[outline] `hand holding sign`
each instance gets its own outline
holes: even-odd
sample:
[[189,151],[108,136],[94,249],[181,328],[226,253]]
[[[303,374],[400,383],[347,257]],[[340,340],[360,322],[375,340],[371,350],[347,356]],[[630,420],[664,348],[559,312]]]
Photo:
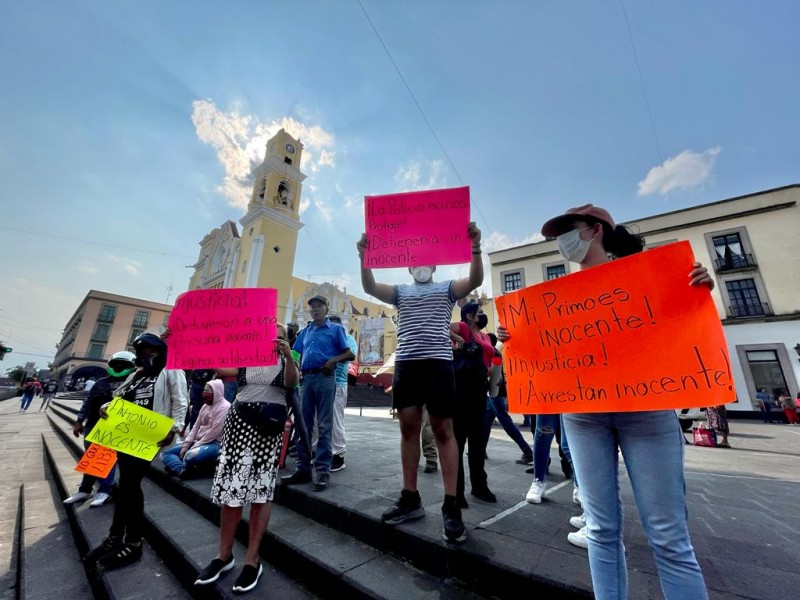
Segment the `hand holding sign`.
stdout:
[[695,262],[688,241],[651,250],[502,296],[496,302],[501,322],[511,335],[504,348],[510,412],[545,414],[550,413],[633,411],[717,405],[736,400],[727,347],[716,309],[705,285],[707,273],[697,267],[692,273],[692,287],[687,280],[687,267]]
[[112,402],[104,406],[106,417],[100,419],[90,433],[85,436],[85,440],[146,460],[152,460],[158,451],[159,445],[169,434],[174,421],[167,417],[160,414],[119,398],[114,398]]
[[365,197],[365,212],[366,239],[359,242],[358,247],[364,268],[369,269],[459,264],[471,261],[470,242],[471,234],[464,234],[468,229],[470,204],[469,187]]

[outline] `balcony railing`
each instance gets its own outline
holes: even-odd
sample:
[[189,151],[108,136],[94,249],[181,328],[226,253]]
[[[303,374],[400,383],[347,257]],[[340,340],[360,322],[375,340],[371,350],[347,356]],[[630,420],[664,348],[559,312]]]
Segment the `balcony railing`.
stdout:
[[743,269],[755,268],[757,264],[752,254],[744,254],[742,255],[732,255],[715,259],[715,268],[717,272],[722,272]]
[[772,314],[768,303],[748,303],[746,304],[735,304],[728,307],[728,313],[731,318],[747,318],[768,316]]

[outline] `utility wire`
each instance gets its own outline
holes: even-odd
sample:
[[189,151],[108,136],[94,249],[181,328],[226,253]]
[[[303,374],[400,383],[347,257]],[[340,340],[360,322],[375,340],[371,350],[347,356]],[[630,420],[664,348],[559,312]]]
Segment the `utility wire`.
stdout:
[[196,258],[192,256],[134,247],[104,243],[90,240],[75,238],[16,228],[4,226],[0,226],[0,230],[12,231],[31,235],[40,236],[63,240],[105,247],[141,252],[163,256],[169,256],[193,259]]
[[[433,136],[441,151],[461,185],[465,185],[464,181],[454,164],[450,156],[423,109],[392,55],[375,25],[369,15],[361,0],[356,0],[363,13],[402,82],[412,100]],[[471,203],[474,206],[482,220],[486,225],[490,232],[493,233],[492,228],[485,216],[480,209],[479,205],[472,198]]]
[[[623,0],[619,0],[620,5],[626,25],[634,62],[638,75],[641,90],[644,102],[647,112],[655,144],[659,161],[659,165],[663,167],[664,160],[659,141],[653,114],[646,90],[643,76],[632,32],[632,29],[625,5]],[[668,192],[666,197],[669,198]]]

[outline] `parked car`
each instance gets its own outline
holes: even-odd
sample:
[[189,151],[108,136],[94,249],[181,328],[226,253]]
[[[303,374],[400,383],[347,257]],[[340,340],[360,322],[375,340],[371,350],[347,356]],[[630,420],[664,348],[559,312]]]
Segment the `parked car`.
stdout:
[[688,431],[692,428],[695,421],[706,419],[705,408],[687,408],[683,409],[674,409],[679,420],[682,431]]

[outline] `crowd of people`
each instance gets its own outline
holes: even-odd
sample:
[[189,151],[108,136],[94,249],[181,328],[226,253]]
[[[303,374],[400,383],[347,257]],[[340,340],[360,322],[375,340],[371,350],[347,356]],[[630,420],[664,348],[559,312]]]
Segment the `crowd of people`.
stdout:
[[[396,501],[380,517],[388,527],[427,516],[416,482],[421,453],[425,458],[424,473],[441,472],[444,490],[441,537],[448,543],[463,542],[468,536],[461,511],[469,509],[465,480],[468,468],[471,499],[487,503],[497,503],[485,470],[488,436],[495,418],[522,452],[518,461],[532,477],[525,501],[538,505],[546,494],[552,441],[558,442],[562,471],[573,483],[572,500],[585,511],[569,520],[576,530],[567,537],[572,544],[587,548],[594,592],[598,599],[628,597],[622,509],[619,488],[621,453],[645,532],[654,554],[666,600],[709,597],[689,536],[683,467],[684,439],[674,411],[628,412],[531,416],[532,445],[527,443],[508,413],[506,384],[498,342],[508,342],[511,334],[501,325],[496,336],[486,333],[487,319],[479,303],[464,301],[484,280],[480,230],[471,222],[467,232],[472,245],[472,257],[466,278],[435,282],[435,265],[409,268],[411,283],[392,285],[376,282],[372,271],[362,266],[368,241],[365,235],[357,243],[364,292],[397,307],[397,342],[392,394],[399,425],[402,485]],[[346,404],[348,363],[356,358],[357,343],[330,311],[327,299],[317,295],[308,301],[312,321],[305,327],[277,325],[276,365],[191,372],[187,380],[182,371],[165,370],[169,339],[146,333],[134,340],[134,354],[120,351],[109,360],[108,373],[88,392],[73,431],[78,437],[105,415],[105,406],[115,395],[173,418],[174,427],[160,443],[165,471],[182,478],[213,472],[211,499],[222,508],[218,552],[197,577],[196,585],[209,585],[236,565],[231,548],[244,506],[249,506],[249,540],[245,563],[232,588],[241,593],[255,588],[263,571],[259,556],[260,542],[268,524],[275,491],[285,424],[291,418],[297,429],[295,470],[280,481],[284,485],[311,484],[317,493],[329,487],[331,473],[345,468],[344,408]],[[643,250],[644,240],[615,223],[608,211],[586,204],[548,221],[541,232],[556,241],[563,257],[587,270]],[[150,462],[120,454],[117,467],[119,479],[114,514],[108,537],[84,559],[108,570],[132,563],[141,557],[143,505],[141,482]],[[713,281],[700,263],[686,265],[689,285],[713,288]],[[95,480],[87,475],[67,504],[90,499]],[[101,485],[91,505],[98,506],[107,501],[114,472]],[[450,323],[455,305],[460,305],[460,322]]]

